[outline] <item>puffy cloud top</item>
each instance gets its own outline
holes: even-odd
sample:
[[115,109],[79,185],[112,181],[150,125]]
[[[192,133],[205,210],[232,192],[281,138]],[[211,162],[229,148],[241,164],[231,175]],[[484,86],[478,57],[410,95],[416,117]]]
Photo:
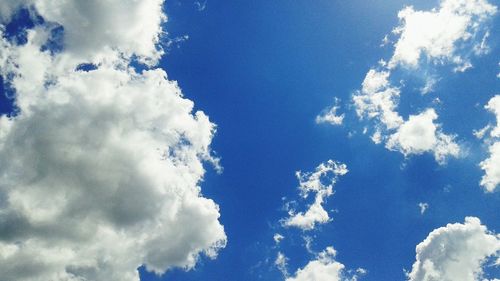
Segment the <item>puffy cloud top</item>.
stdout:
[[[486,42],[489,33],[488,22],[497,11],[497,7],[484,0],[441,0],[439,7],[426,11],[415,11],[413,7],[407,7],[399,12],[400,25],[392,31],[398,37],[394,45],[394,51],[388,62],[384,60],[379,61],[380,66],[370,69],[367,73],[362,84],[362,88],[353,95],[353,102],[359,119],[366,119],[375,121],[372,139],[375,143],[384,143],[388,149],[399,151],[405,155],[416,154],[427,152],[433,153],[437,163],[444,164],[448,156],[457,157],[460,153],[460,147],[455,143],[453,135],[445,134],[439,129],[440,125],[434,122],[439,118],[437,113],[431,106],[419,114],[410,116],[408,120],[404,120],[398,111],[399,99],[404,88],[404,81],[395,82],[391,77],[393,73],[402,70],[397,66],[404,66],[404,70],[418,72],[417,76],[424,76],[425,84],[420,90],[423,95],[432,91],[439,78],[420,70],[421,63],[431,67],[437,64],[450,64],[455,66],[455,71],[464,71],[472,65],[468,58],[472,55],[481,55],[487,52],[488,48]],[[390,42],[386,35],[385,42]]]
[[161,57],[162,51],[158,44],[163,32],[161,25],[167,18],[162,9],[163,0],[146,0],[142,1],[128,0],[122,1],[116,0],[106,1],[92,0],[88,1],[44,0],[5,0],[0,5],[0,14],[4,22],[8,22],[14,13],[20,8],[28,8],[40,15],[46,22],[61,25],[64,29],[64,41],[65,59],[78,60],[85,62],[99,63],[105,60],[109,60],[110,56],[117,56],[116,52],[125,57],[138,56],[142,61],[154,63]]
[[286,281],[354,281],[358,280],[358,277],[366,274],[366,270],[359,268],[357,269],[355,274],[348,275],[345,269],[345,265],[335,260],[336,250],[330,246],[317,255],[316,259],[309,261],[304,268],[298,269],[293,277],[286,278]]
[[459,147],[453,140],[453,136],[447,135],[441,132],[438,127],[434,122],[438,117],[434,109],[427,109],[427,110],[417,115],[411,115],[408,120],[401,125],[395,133],[391,135],[386,145],[390,149],[400,150],[404,155],[413,154],[419,154],[430,151],[434,153],[435,159],[440,163],[444,162],[447,156],[451,155],[457,157],[460,151]]
[[341,281],[341,274],[345,266],[340,263],[335,261],[336,250],[332,247],[327,247],[327,249],[319,254],[318,259],[310,261],[304,268],[300,269],[296,272],[295,277],[291,277],[286,279],[286,281],[307,281],[311,280],[320,281],[324,281],[328,280],[333,281]]
[[[200,184],[205,172],[203,163],[207,161],[217,165],[217,159],[211,156],[210,144],[216,127],[202,111],[193,112],[193,102],[184,98],[177,84],[169,79],[162,69],[152,69],[139,73],[128,65],[131,55],[154,61],[161,53],[157,45],[165,16],[162,12],[162,1],[45,1],[3,2],[0,6],[4,25],[20,4],[24,5],[45,19],[28,32],[26,45],[2,39],[0,51],[0,71],[16,91],[17,115],[0,117],[0,259],[1,279],[8,281],[80,281],[84,280],[139,281],[137,267],[144,265],[149,270],[161,274],[171,267],[194,268],[200,254],[213,258],[226,243],[224,229],[219,220],[219,208],[213,201],[202,196]],[[64,27],[64,48],[58,53],[42,47],[50,38],[47,31],[54,24]],[[93,71],[75,70],[76,65],[87,60],[98,63]]]
[[481,24],[496,13],[496,7],[492,5],[485,0],[445,0],[441,2],[439,9],[434,9],[430,11],[415,11],[412,7],[408,7],[399,12],[398,16],[402,24],[393,31],[401,36],[396,43],[394,53],[389,63],[391,68],[399,64],[412,67],[418,66],[420,59],[424,56],[432,61],[441,61],[445,60],[453,62],[460,65],[462,69],[467,68],[469,63],[456,52],[460,48],[460,44],[468,41],[472,38],[475,38],[481,30]]
[[416,260],[413,265],[412,270],[408,275],[408,280],[413,281],[468,281],[483,280],[482,275],[483,271],[482,266],[488,258],[498,256],[500,249],[500,237],[488,231],[486,227],[482,225],[479,219],[474,217],[467,217],[463,224],[458,223],[452,224],[436,229],[430,233],[428,237],[416,247]]

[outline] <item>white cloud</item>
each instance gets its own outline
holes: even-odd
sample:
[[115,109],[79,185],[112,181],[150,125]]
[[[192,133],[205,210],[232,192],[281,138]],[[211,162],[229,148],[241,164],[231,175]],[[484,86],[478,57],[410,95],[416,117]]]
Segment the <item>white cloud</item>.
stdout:
[[436,85],[439,79],[438,79],[434,77],[427,77],[425,83],[425,84],[420,90],[421,94],[425,95],[426,94],[433,92]]
[[491,127],[492,126],[488,125],[483,128],[479,130],[473,130],[473,134],[476,138],[481,139],[483,139],[486,134],[491,128]]
[[26,6],[27,0],[5,0],[0,2],[0,18],[1,22],[9,22],[12,16],[18,8],[22,6]]
[[384,47],[387,46],[390,42],[391,44],[390,38],[389,40],[389,36],[387,33],[382,40],[380,46],[380,47]]
[[[168,80],[164,70],[154,69],[138,73],[128,66],[130,55],[155,60],[161,53],[155,46],[162,30],[159,25],[164,19],[160,1],[25,1],[34,5],[45,19],[64,25],[65,49],[57,54],[39,51],[47,39],[46,25],[40,26],[29,32],[29,42],[22,46],[12,45],[2,40],[0,52],[0,72],[13,74],[12,84],[16,91],[16,104],[20,111],[16,117],[0,116],[0,176],[2,183],[0,195],[0,271],[4,280],[35,281],[105,280],[138,281],[137,267],[145,265],[148,270],[161,273],[172,267],[194,268],[200,253],[213,258],[226,242],[225,228],[219,223],[219,208],[212,200],[202,197],[200,185],[205,171],[202,164],[206,161],[218,162],[211,155],[210,144],[216,128],[202,111],[193,112],[193,102],[184,98],[176,83]],[[92,71],[74,71],[74,66],[86,60],[99,61],[99,67]],[[7,9],[1,12],[4,19],[12,12]]]
[[335,261],[336,252],[333,247],[327,247],[324,251],[319,254],[316,260],[310,261],[304,268],[297,270],[297,271],[294,277],[287,278],[286,281],[312,281],[310,280],[319,281],[335,281],[342,280],[341,277],[342,271],[344,270],[345,266],[339,262]]
[[381,132],[380,130],[376,130],[371,137],[371,140],[376,144],[380,144],[382,141],[382,137]]
[[357,269],[355,274],[348,278],[344,265],[335,260],[336,252],[333,247],[327,247],[326,249],[318,254],[315,260],[309,261],[305,267],[297,270],[293,277],[286,278],[286,281],[357,281],[359,276],[366,274],[366,270],[361,268]]
[[378,120],[388,129],[393,129],[399,127],[403,120],[401,116],[396,111],[396,109],[400,93],[399,89],[391,85],[388,79],[390,74],[388,71],[378,71],[374,69],[370,69],[367,74],[362,84],[362,89],[352,97],[355,105],[357,114],[361,119],[365,118],[372,119],[376,118]]
[[499,254],[500,248],[500,236],[494,234],[488,231],[486,227],[482,225],[479,219],[474,217],[467,217],[463,224],[458,223],[452,224],[436,229],[429,234],[427,238],[416,247],[416,260],[412,267],[412,271],[408,275],[408,280],[413,281],[469,281],[482,280],[483,267],[488,258],[493,258]]
[[304,235],[306,236],[302,236],[303,240],[304,240],[304,244],[305,248],[306,249],[308,253],[313,254],[314,252],[312,248],[314,242],[314,238],[312,236]]
[[273,239],[277,245],[278,244],[282,241],[280,240],[283,240],[285,237],[284,236],[278,233],[276,233],[275,235],[274,233]]
[[422,202],[418,203],[418,205],[420,209],[420,213],[423,214],[424,214],[429,207],[429,204],[427,203]]
[[[483,23],[490,18],[496,13],[496,7],[492,5],[485,0],[442,0],[439,9],[433,9],[429,11],[415,11],[411,6],[406,8],[399,12],[398,16],[402,24],[393,31],[400,36],[398,41],[395,44],[394,54],[389,63],[389,67],[393,68],[398,65],[402,65],[412,67],[417,67],[421,58],[424,57],[433,63],[450,62],[464,66],[469,64],[467,58],[463,58],[458,51],[463,45],[472,40],[477,39],[478,33],[482,31]],[[488,34],[486,30],[479,45],[475,45],[475,50],[483,50],[487,49],[485,41]],[[484,53],[475,51],[477,54]]]
[[[489,35],[488,22],[498,9],[485,0],[442,0],[439,7],[428,11],[415,11],[413,7],[407,7],[399,12],[400,25],[392,31],[397,37],[394,44],[394,53],[387,64],[383,59],[378,67],[370,69],[366,75],[362,84],[362,88],[353,95],[353,101],[358,116],[360,120],[366,119],[374,122],[372,140],[376,143],[385,143],[387,148],[401,152],[405,155],[418,154],[426,152],[433,153],[438,163],[443,164],[448,156],[457,157],[460,152],[460,148],[454,141],[454,137],[442,132],[434,122],[438,116],[434,109],[430,108],[417,115],[411,115],[407,121],[400,115],[397,109],[401,93],[404,88],[404,82],[394,83],[391,78],[395,72],[399,71],[397,66],[405,66],[406,71],[419,71],[422,59],[431,64],[449,64],[454,65],[454,71],[464,71],[473,66],[469,60],[469,55],[481,55],[488,52],[487,39]],[[419,89],[423,95],[433,91],[440,78],[434,74],[425,74],[428,72],[418,72],[424,76],[425,84]],[[385,37],[384,42],[390,42],[389,38]]]
[[325,199],[333,194],[333,188],[339,176],[345,175],[348,171],[346,165],[329,159],[328,161],[317,166],[314,172],[309,172],[303,173],[299,171],[295,173],[299,181],[299,187],[301,195],[305,200],[311,193],[315,193],[315,197],[314,201],[305,212],[300,212],[296,213],[295,210],[289,210],[289,217],[283,221],[285,226],[291,226],[300,228],[304,230],[311,230],[315,228],[316,224],[322,224],[327,222],[330,220],[328,212],[324,209],[323,204]]
[[337,111],[339,110],[339,99],[336,98],[335,101],[334,105],[329,108],[328,108],[321,114],[317,116],[315,120],[317,124],[323,123],[327,123],[333,125],[342,125],[345,115],[343,114],[337,115]]
[[494,137],[499,138],[500,136],[500,95],[497,95],[490,99],[490,100],[486,106],[485,105],[485,109],[486,109],[494,114],[495,114],[496,120],[496,124],[497,124],[492,130],[490,133],[491,137]]
[[444,163],[448,156],[458,157],[460,150],[459,146],[454,141],[454,137],[443,133],[440,129],[438,125],[433,122],[439,117],[434,109],[429,109],[417,115],[412,115],[405,121],[396,110],[397,105],[400,93],[400,90],[390,84],[389,78],[390,72],[371,69],[367,74],[363,82],[362,89],[352,97],[356,108],[357,113],[360,119],[366,118],[376,120],[377,125],[375,132],[372,136],[372,139],[376,144],[386,142],[386,147],[391,150],[395,150],[400,152],[407,156],[413,154],[421,154],[425,152],[430,152],[434,154],[436,160],[440,163]]
[[275,265],[282,274],[286,277],[289,275],[287,269],[287,265],[288,259],[282,252],[278,252],[277,256],[274,263]]
[[127,0],[123,1],[119,0],[102,1],[96,0],[84,1],[72,0],[68,1],[64,0],[7,0],[0,8],[2,8],[1,15],[5,22],[21,5],[26,7],[31,6],[48,22],[54,22],[64,27],[64,45],[66,55],[62,59],[96,63],[108,60],[110,56],[116,56],[117,52],[126,57],[136,55],[143,61],[156,62],[163,53],[158,44],[163,31],[160,25],[167,19],[162,10],[163,0],[149,0],[141,1]]
[[427,109],[427,110],[417,115],[411,115],[408,120],[401,125],[395,133],[390,136],[386,144],[387,149],[399,151],[405,155],[416,154],[421,154],[425,152],[433,152],[437,162],[442,163],[444,162],[447,156],[452,156],[457,157],[460,151],[459,146],[453,141],[454,137],[449,135],[444,134],[434,122],[438,117],[434,109]]
[[201,12],[202,11],[203,11],[207,8],[207,4],[208,0],[203,0],[205,1],[195,1],[194,3],[196,7],[197,10]]
[[500,183],[500,141],[499,141],[492,144],[489,149],[490,156],[485,160],[480,163],[480,167],[485,173],[482,178],[480,184],[484,187],[487,192],[491,192],[495,191],[497,187]]
[[489,131],[489,136],[486,140],[487,143],[489,143],[489,157],[480,163],[480,167],[485,173],[482,178],[480,184],[484,187],[486,192],[493,192],[497,187],[500,183],[500,140],[499,142],[500,134],[500,95],[495,95],[484,108],[495,114],[496,118],[496,126],[492,126],[488,125],[477,133],[476,135],[480,135],[482,137]]
[[490,34],[489,30],[487,31],[486,31],[480,43],[477,43],[474,47],[474,53],[477,55],[482,55],[487,54],[490,52],[490,48],[487,44],[487,41],[490,36]]
[[[292,205],[298,205],[296,201],[286,202],[285,205],[288,210],[288,218],[282,219],[281,222],[284,227],[296,227],[304,231],[308,231],[315,230],[317,225],[329,222],[330,218],[328,213],[324,208],[323,204],[326,198],[333,194],[333,188],[339,177],[349,173],[346,164],[330,160],[318,165],[313,172],[305,172],[297,171],[296,175],[299,181],[299,188],[302,198],[306,199],[311,193],[315,194],[314,202],[310,204],[305,212],[297,212],[289,207]],[[304,242],[304,246],[308,253],[314,256],[314,259],[308,262],[303,268],[299,268],[292,276],[288,271],[288,259],[280,250],[277,254],[274,265],[283,275],[286,281],[349,281],[357,281],[359,277],[365,275],[367,271],[361,268],[354,270],[345,270],[345,266],[335,260],[336,252],[333,247],[328,247],[323,251],[318,253],[312,249],[314,236],[302,235]],[[277,245],[284,237],[277,233],[273,236]]]

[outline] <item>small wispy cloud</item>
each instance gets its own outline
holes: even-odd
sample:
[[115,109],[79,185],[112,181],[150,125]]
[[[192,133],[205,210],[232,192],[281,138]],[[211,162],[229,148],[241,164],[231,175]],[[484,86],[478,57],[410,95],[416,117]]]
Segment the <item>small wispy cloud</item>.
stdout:
[[418,205],[420,209],[420,213],[423,215],[429,207],[429,204],[424,202],[420,202],[419,204],[418,202]]
[[318,124],[323,123],[327,123],[329,124],[339,126],[337,125],[342,125],[345,115],[343,114],[338,114],[337,112],[340,108],[339,104],[340,100],[336,97],[335,100],[334,105],[326,109],[320,114],[316,117],[315,122]]
[[204,11],[207,7],[207,1],[209,0],[206,0],[202,1],[195,1],[194,4],[197,10],[201,12],[202,11]]

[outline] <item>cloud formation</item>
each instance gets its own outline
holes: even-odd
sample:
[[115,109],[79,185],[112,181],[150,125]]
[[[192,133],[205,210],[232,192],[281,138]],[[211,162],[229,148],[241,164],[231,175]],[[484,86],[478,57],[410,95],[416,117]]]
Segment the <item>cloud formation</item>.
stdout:
[[328,212],[324,209],[323,204],[326,198],[327,198],[333,194],[333,187],[337,181],[338,177],[344,175],[348,172],[346,165],[329,159],[328,161],[317,166],[314,172],[308,172],[304,173],[300,171],[296,172],[296,176],[299,181],[299,188],[302,198],[306,199],[311,193],[315,193],[314,202],[308,206],[308,209],[304,212],[297,212],[293,209],[289,210],[289,217],[283,220],[283,224],[286,226],[291,226],[300,228],[304,230],[313,230],[317,224],[322,224],[327,222],[330,220]]
[[[303,200],[307,199],[311,193],[315,194],[313,203],[308,206],[306,212],[296,212],[295,209],[289,209],[288,213],[289,217],[281,220],[282,226],[287,227],[296,227],[303,231],[317,231],[317,225],[326,223],[331,221],[328,213],[324,208],[323,204],[327,198],[333,194],[333,188],[339,177],[349,173],[346,164],[330,160],[318,165],[313,172],[305,172],[297,171],[296,176],[299,181],[299,188],[301,196]],[[274,265],[282,274],[286,281],[307,281],[311,280],[318,281],[356,281],[361,276],[366,274],[366,270],[360,268],[354,271],[350,270],[346,270],[344,265],[335,259],[336,253],[335,249],[330,246],[318,253],[312,249],[314,236],[302,236],[306,252],[314,257],[302,268],[298,268],[294,274],[290,274],[288,270],[288,261],[290,260],[282,251],[278,251],[274,261]],[[280,242],[284,237],[279,234],[275,234],[274,239],[277,247],[281,247]],[[294,201],[287,203],[287,208],[292,203],[298,203]]]
[[324,112],[317,116],[316,117],[315,122],[318,124],[323,123],[327,123],[335,126],[342,125],[345,115],[346,114],[342,114],[338,115],[337,111],[338,111],[340,107],[339,104],[339,99],[335,98],[335,102],[334,105],[324,110]]
[[[429,107],[416,114],[410,115],[407,120],[400,115],[397,109],[402,91],[404,87],[404,81],[393,82],[391,77],[397,71],[420,72],[420,65],[432,67],[439,65],[453,65],[455,71],[464,71],[472,66],[469,57],[473,55],[482,55],[488,52],[488,47],[486,41],[489,35],[488,22],[497,11],[496,7],[484,0],[442,0],[438,8],[427,11],[417,11],[412,7],[407,7],[399,12],[400,25],[392,31],[397,37],[394,44],[394,51],[388,62],[381,60],[380,65],[369,70],[362,84],[362,88],[353,95],[353,100],[357,115],[362,120],[370,120],[374,123],[372,139],[375,143],[384,143],[388,149],[398,151],[407,156],[414,154],[432,153],[438,163],[443,164],[448,157],[458,157],[461,149],[455,141],[455,135],[446,134],[440,129],[441,125],[436,122],[438,115],[435,109]],[[426,94],[432,91],[439,78],[434,75],[422,73],[425,83],[420,89],[421,94]],[[383,41],[388,44],[389,40],[387,36]]]
[[467,217],[463,224],[459,223],[449,224],[444,227],[436,229],[429,234],[427,238],[416,247],[416,260],[408,274],[408,281],[468,281],[485,280],[483,274],[483,267],[489,258],[498,258],[500,247],[500,236],[493,233],[487,230],[486,226],[482,225],[479,219],[474,217]]
[[21,8],[31,7],[32,11],[41,16],[46,24],[45,28],[49,29],[61,25],[64,29],[64,54],[61,54],[61,60],[80,61],[97,64],[114,58],[118,55],[126,57],[136,56],[143,62],[155,63],[164,53],[159,45],[161,36],[164,32],[161,24],[167,19],[162,9],[163,0],[130,1],[103,1],[95,0],[85,1],[43,0],[5,0],[0,5],[0,16],[3,23],[9,22],[13,15]]
[[485,173],[481,180],[480,184],[484,187],[487,192],[494,192],[500,183],[500,115],[500,95],[495,95],[484,108],[496,115],[496,126],[492,126],[488,125],[482,130],[482,135],[489,131],[490,132],[489,136],[486,141],[490,143],[488,150],[489,152],[489,157],[480,163],[480,167]]
[[371,69],[367,74],[362,84],[362,89],[353,96],[353,99],[357,114],[360,119],[376,120],[376,130],[371,139],[376,143],[385,142],[385,145],[388,149],[398,151],[407,156],[414,154],[421,154],[427,152],[433,153],[435,158],[438,163],[444,163],[448,156],[458,157],[460,152],[460,147],[454,141],[454,136],[443,133],[439,125],[434,121],[439,117],[434,109],[429,108],[417,115],[410,115],[407,121],[396,111],[399,98],[401,92],[399,88],[392,86],[389,80],[390,72]]
[[395,50],[388,67],[393,68],[399,65],[416,68],[422,59],[429,61],[435,64],[452,62],[457,65],[457,70],[464,70],[471,66],[470,61],[459,52],[464,48],[472,48],[477,54],[486,48],[483,39],[488,33],[483,31],[483,23],[496,13],[497,8],[484,0],[442,0],[438,9],[433,9],[429,11],[415,11],[413,7],[409,6],[400,11],[398,15],[401,24],[392,31],[400,36],[394,46]]
[[363,269],[358,269],[355,274],[348,278],[345,268],[343,264],[335,260],[336,251],[332,246],[328,247],[317,255],[316,259],[309,261],[305,267],[297,270],[293,277],[286,278],[286,281],[356,281],[359,277],[367,272]]
[[288,276],[287,265],[288,258],[281,252],[278,252],[277,256],[275,260],[274,264],[278,270],[282,273],[283,276]]
[[434,109],[431,108],[417,115],[410,115],[408,120],[401,125],[396,132],[391,135],[388,139],[386,145],[388,149],[400,151],[405,155],[416,154],[421,154],[425,152],[433,152],[435,160],[439,163],[443,163],[448,155],[457,157],[459,154],[460,148],[454,141],[454,137],[443,133],[439,129],[439,125],[434,123],[438,116]]
[[420,202],[419,204],[418,202],[418,206],[420,210],[420,214],[422,214],[422,215],[426,212],[429,207],[429,204],[424,202]]
[[[6,24],[21,7],[29,9],[32,16],[41,17],[33,29],[28,30],[25,45],[10,41],[4,36],[0,44],[0,71],[16,91],[17,115],[0,117],[0,270],[5,281],[71,281],[82,280],[139,281],[137,267],[145,265],[146,269],[160,274],[173,267],[194,268],[200,253],[213,258],[226,243],[224,228],[219,221],[219,208],[213,201],[202,196],[200,186],[204,173],[203,162],[217,163],[211,152],[210,146],[216,127],[202,111],[193,112],[193,102],[184,98],[178,85],[161,69],[150,69],[139,73],[130,66],[132,58],[152,65],[162,53],[158,43],[162,32],[161,24],[166,18],[162,11],[162,1],[3,1],[0,6],[2,25]],[[63,26],[62,50],[46,48],[47,41],[55,40],[53,26]],[[93,63],[95,69],[88,71],[79,69],[79,65]]]

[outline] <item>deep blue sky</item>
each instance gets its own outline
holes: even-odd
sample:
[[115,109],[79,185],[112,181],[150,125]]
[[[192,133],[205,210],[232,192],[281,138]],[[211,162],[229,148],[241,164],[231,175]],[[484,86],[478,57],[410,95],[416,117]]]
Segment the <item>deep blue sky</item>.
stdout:
[[[219,204],[229,243],[216,260],[204,260],[192,271],[173,270],[160,279],[143,273],[143,280],[280,280],[280,273],[272,267],[277,252],[271,236],[278,231],[288,238],[281,248],[289,258],[290,272],[304,266],[311,257],[304,249],[300,231],[281,229],[279,219],[285,216],[282,197],[297,198],[295,170],[312,170],[318,163],[331,159],[346,163],[350,172],[337,183],[335,195],[328,200],[327,207],[339,211],[332,213],[333,221],[314,233],[314,250],[319,251],[331,244],[338,250],[337,259],[349,268],[364,267],[369,273],[361,280],[404,280],[403,268],[410,269],[415,257],[415,246],[433,230],[450,222],[463,222],[464,216],[478,216],[491,230],[500,231],[498,212],[499,193],[485,194],[478,184],[482,174],[477,164],[486,156],[485,147],[472,136],[472,130],[481,128],[493,118],[482,107],[498,90],[499,82],[495,78],[499,54],[498,36],[493,35],[490,41],[492,53],[485,57],[473,59],[475,69],[457,75],[445,68],[438,70],[445,73],[431,97],[425,97],[407,90],[399,106],[403,116],[420,112],[429,101],[439,95],[444,104],[437,108],[444,131],[458,135],[459,142],[470,150],[470,155],[462,159],[452,159],[445,165],[440,167],[428,153],[406,159],[399,153],[387,150],[360,133],[362,125],[358,123],[349,104],[352,93],[359,88],[367,71],[381,58],[390,59],[392,47],[379,47],[382,38],[398,24],[397,12],[409,4],[420,10],[435,7],[439,1],[362,0],[340,1],[208,1],[205,11],[197,11],[192,2],[173,0],[167,2],[166,11],[169,17],[167,29],[171,38],[188,34],[190,39],[172,48],[160,63],[172,79],[178,81],[186,97],[195,101],[196,107],[206,112],[219,127],[212,146],[222,158],[223,172],[220,176],[210,170],[202,186],[204,194]],[[341,99],[341,111],[347,113],[346,122],[340,127],[314,124],[314,117],[333,101],[334,96]],[[430,207],[424,215],[419,213],[418,202],[428,202]],[[352,137],[348,137],[349,131],[357,131]]]

